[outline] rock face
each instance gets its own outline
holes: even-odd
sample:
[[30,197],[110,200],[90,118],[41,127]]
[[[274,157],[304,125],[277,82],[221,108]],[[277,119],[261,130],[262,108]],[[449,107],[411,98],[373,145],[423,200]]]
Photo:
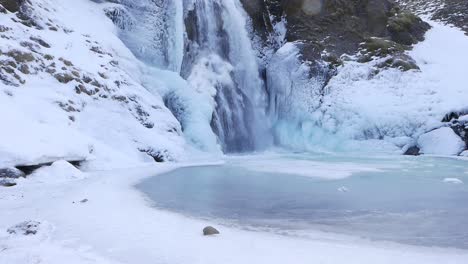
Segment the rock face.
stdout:
[[11,12],[15,12],[19,11],[19,10],[21,6],[24,1],[25,0],[0,0],[0,4],[9,11]]
[[220,232],[218,230],[211,226],[208,226],[203,229],[203,234],[204,236],[208,236],[213,235],[220,234]]
[[350,54],[356,53],[361,43],[372,37],[384,38],[393,42],[404,45],[411,45],[424,39],[424,33],[431,27],[415,15],[407,11],[402,11],[394,1],[388,0],[295,0],[291,1],[271,0],[257,0],[251,1],[243,0],[246,11],[251,15],[256,33],[270,30],[275,22],[274,18],[269,20],[267,15],[270,14],[277,19],[283,17],[287,18],[287,30],[286,41],[300,41],[304,43],[302,52],[306,59],[312,60],[321,58],[325,50],[334,57],[338,57],[345,53]]
[[434,0],[430,1],[424,0],[397,0],[398,3],[406,9],[419,14],[424,14],[429,16],[433,20],[441,21],[455,26],[465,31],[465,34],[468,35],[468,1],[464,0]]

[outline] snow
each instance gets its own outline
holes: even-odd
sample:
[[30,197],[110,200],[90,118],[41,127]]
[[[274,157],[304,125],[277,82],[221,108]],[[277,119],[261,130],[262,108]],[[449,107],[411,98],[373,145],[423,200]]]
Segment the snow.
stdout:
[[466,145],[463,141],[451,128],[447,127],[443,127],[432,131],[428,133],[421,135],[418,140],[418,147],[421,149],[421,153],[427,154],[440,155],[457,155],[461,153],[466,147]]
[[463,181],[457,178],[446,178],[442,181],[445,183],[452,184],[463,184]]
[[273,87],[272,105],[274,117],[280,117],[275,124],[275,138],[281,145],[295,149],[312,150],[323,148],[330,150],[347,151],[363,143],[361,150],[365,151],[380,144],[367,145],[366,140],[377,140],[381,142],[380,147],[394,153],[396,144],[392,138],[409,138],[408,144],[426,132],[443,126],[441,120],[448,113],[465,109],[468,96],[465,85],[468,81],[465,64],[468,59],[468,38],[461,30],[428,20],[432,27],[427,33],[425,41],[419,43],[407,54],[415,59],[421,70],[412,70],[404,72],[397,69],[379,69],[375,67],[379,60],[366,63],[352,61],[345,61],[343,66],[339,68],[336,76],[332,77],[325,89],[321,91],[321,76],[310,77],[300,68],[308,66],[300,62],[297,51],[299,43],[286,43],[276,54],[268,68],[269,87]]
[[[435,263],[459,264],[468,262],[468,253],[462,250],[418,247],[389,243],[365,241],[358,238],[343,237],[331,234],[318,233],[309,238],[279,235],[271,233],[248,231],[220,225],[211,221],[193,219],[152,208],[146,198],[132,186],[143,179],[182,166],[195,164],[165,164],[127,169],[86,172],[84,179],[70,179],[59,184],[36,181],[34,175],[26,179],[19,185],[1,191],[0,196],[0,209],[3,213],[0,219],[0,263],[90,263],[142,263],[269,263],[273,264],[290,262],[299,263],[313,262],[322,263],[382,263],[430,264]],[[27,236],[3,232],[8,228],[28,220],[41,222],[37,235]],[[72,168],[64,166],[63,171],[45,167],[52,178],[65,178],[63,174],[73,172]],[[208,225],[214,225],[222,233],[215,237],[204,237],[201,230]],[[80,203],[85,198],[88,202]]]
[[[139,150],[151,150],[162,153],[169,159],[184,159],[188,147],[181,132],[180,124],[165,106],[160,94],[149,92],[142,84],[142,80],[144,66],[120,40],[117,29],[98,4],[91,1],[81,0],[71,2],[60,0],[38,0],[33,3],[31,13],[37,23],[43,26],[42,30],[28,27],[11,19],[15,14],[0,15],[0,23],[12,29],[5,31],[0,41],[2,49],[1,60],[13,60],[5,54],[8,50],[17,50],[29,53],[30,49],[19,43],[31,42],[30,37],[40,38],[49,44],[51,49],[32,43],[34,61],[26,63],[32,73],[26,74],[15,69],[15,72],[25,83],[16,87],[0,82],[0,111],[5,114],[0,115],[0,122],[4,127],[0,133],[0,167],[20,164],[25,165],[50,162],[60,159],[73,160],[94,160],[94,167],[108,168],[134,165],[152,161]],[[75,70],[81,77],[64,84],[57,81],[46,69],[54,69],[57,73],[72,74]],[[86,75],[99,84],[94,85],[83,81]],[[80,83],[90,94],[76,92]],[[57,31],[48,29],[47,23],[55,27]],[[159,81],[160,86],[164,86],[164,82]],[[46,54],[54,58],[47,59]]]

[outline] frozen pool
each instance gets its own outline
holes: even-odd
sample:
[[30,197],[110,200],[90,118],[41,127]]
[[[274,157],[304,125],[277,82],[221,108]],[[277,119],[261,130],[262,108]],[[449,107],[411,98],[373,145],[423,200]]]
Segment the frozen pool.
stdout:
[[308,230],[319,230],[373,239],[428,246],[468,248],[468,187],[463,182],[468,183],[468,161],[441,158],[383,157],[354,157],[322,156],[296,156],[267,158],[259,156],[244,157],[231,159],[224,165],[181,168],[168,173],[150,178],[137,186],[152,199],[157,207],[196,217],[221,219],[227,223],[250,227],[267,228],[271,230],[307,234]]

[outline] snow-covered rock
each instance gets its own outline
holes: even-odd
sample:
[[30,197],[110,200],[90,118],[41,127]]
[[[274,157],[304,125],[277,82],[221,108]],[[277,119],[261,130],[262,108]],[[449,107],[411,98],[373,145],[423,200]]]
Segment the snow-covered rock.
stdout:
[[36,170],[30,177],[34,180],[51,183],[58,182],[66,182],[72,180],[77,180],[85,178],[85,174],[68,162],[63,160],[55,161],[51,166],[44,166]]
[[[0,168],[19,165],[28,165],[52,162],[59,159],[74,160],[91,160],[95,167],[113,167],[128,166],[148,161],[144,154],[148,149],[161,156],[163,160],[181,159],[185,152],[185,143],[179,123],[167,108],[158,93],[151,93],[142,84],[141,78],[144,66],[120,40],[115,26],[98,3],[86,0],[69,1],[59,0],[24,1],[16,14],[7,11],[0,15],[1,32],[0,43],[0,121],[2,127],[0,134]],[[165,85],[163,81],[152,85],[157,86]]]
[[458,155],[467,147],[463,141],[451,128],[447,127],[443,127],[432,131],[428,133],[421,135],[418,140],[418,146],[423,154],[446,155]]

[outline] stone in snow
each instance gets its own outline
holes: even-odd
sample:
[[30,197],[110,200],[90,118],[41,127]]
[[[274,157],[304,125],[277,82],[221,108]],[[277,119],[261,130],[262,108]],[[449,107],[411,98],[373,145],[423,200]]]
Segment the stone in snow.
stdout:
[[1,168],[0,171],[0,178],[16,178],[25,177],[25,173],[18,169],[14,167],[9,167],[11,168]]
[[203,235],[206,236],[220,234],[220,232],[218,230],[211,226],[208,226],[203,229]]
[[25,221],[7,229],[7,231],[9,234],[13,234],[20,235],[18,234],[25,235],[34,235],[38,232],[40,224],[40,222],[36,221]]

